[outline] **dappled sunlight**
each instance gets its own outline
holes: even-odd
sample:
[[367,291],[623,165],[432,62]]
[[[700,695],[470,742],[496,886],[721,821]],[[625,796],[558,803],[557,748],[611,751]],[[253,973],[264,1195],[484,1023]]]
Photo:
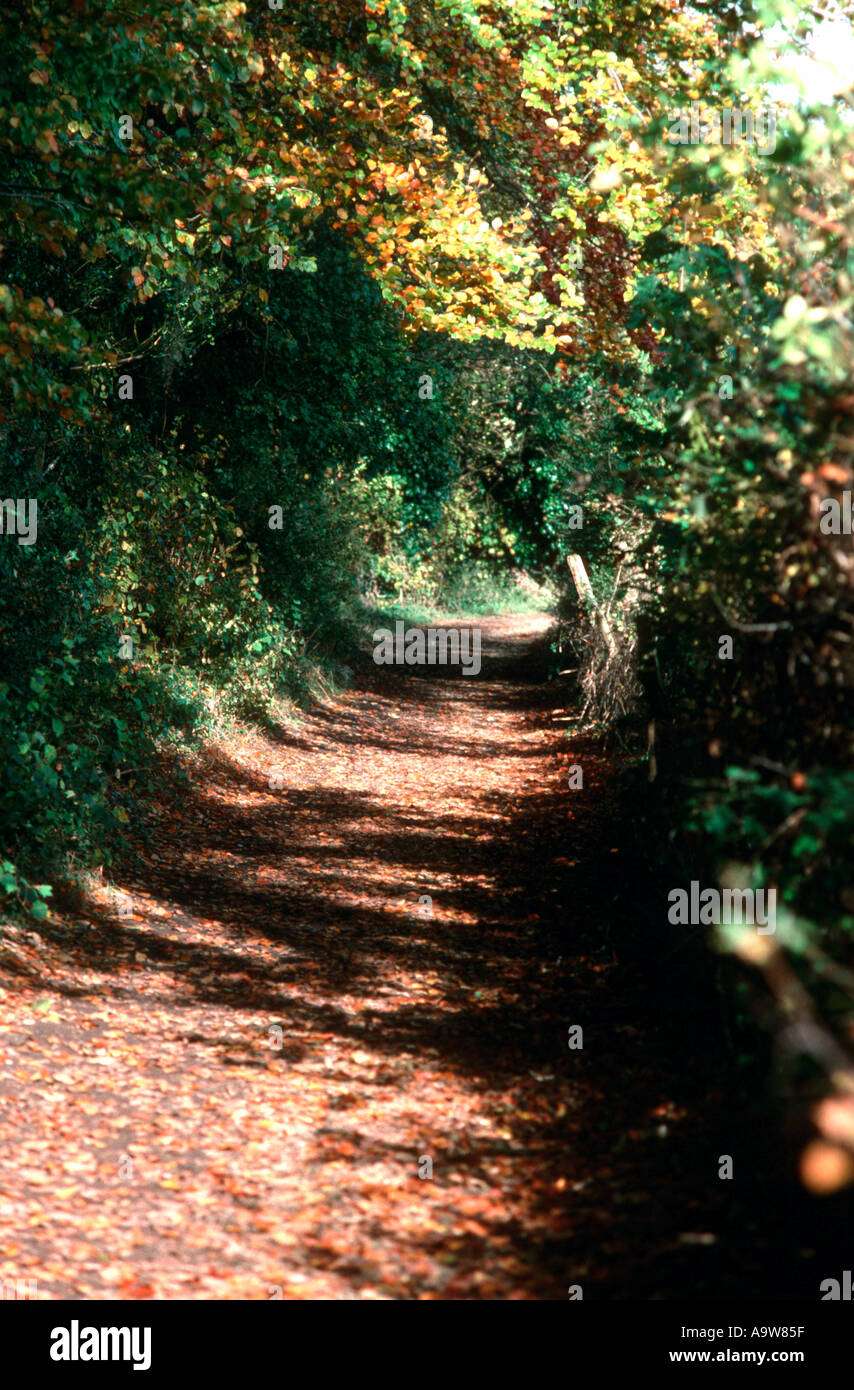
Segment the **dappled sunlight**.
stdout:
[[[17,988],[44,1000],[44,1021],[62,1028],[67,1054],[47,1110],[38,1087],[50,1057],[37,1038],[20,1062],[36,1128],[59,1123],[69,1135],[85,1126],[92,1167],[108,1164],[125,1130],[129,1161],[144,1160],[151,1177],[137,1197],[153,1230],[173,1229],[179,1188],[183,1214],[173,1254],[146,1252],[120,1185],[101,1190],[94,1219],[85,1186],[80,1189],[78,1245],[109,1229],[114,1255],[106,1277],[84,1258],[72,1286],[99,1298],[130,1279],[167,1297],[256,1297],[243,1265],[280,1284],[290,1297],[337,1297],[356,1288],[363,1297],[549,1297],[580,1260],[589,1286],[608,1289],[628,1256],[626,1221],[637,1222],[638,1205],[614,1205],[615,1195],[643,1177],[644,1148],[666,1125],[674,1143],[695,1144],[696,1118],[677,1132],[652,1056],[632,1064],[632,1089],[619,1088],[627,1036],[614,957],[597,944],[605,803],[571,802],[560,785],[563,739],[551,723],[548,687],[513,683],[513,668],[528,675],[529,651],[498,622],[502,641],[489,644],[485,673],[461,702],[451,682],[367,672],[367,686],[301,720],[301,745],[290,747],[274,732],[200,750],[148,826],[146,868],[87,897],[85,917],[69,916],[61,933],[46,929]],[[377,693],[421,731],[406,776],[386,747],[363,745],[358,790],[349,785],[348,742],[375,729]],[[566,1022],[591,1010],[617,1023],[593,1076],[580,1054],[567,1066]],[[605,1097],[617,1107],[627,1146],[603,1162],[609,1143],[591,1117]],[[650,1190],[645,1198],[675,1243],[685,1201],[671,1168],[666,1179],[671,1214],[663,1218]],[[567,858],[555,798],[588,821],[574,859]],[[36,1243],[43,1217],[24,1175],[16,1202]],[[650,1278],[640,1249],[632,1256],[633,1279]],[[628,1040],[651,1039],[635,1013]],[[597,1252],[574,1243],[595,1227]],[[495,752],[483,760],[455,751],[470,746]],[[591,759],[600,786],[608,781],[607,763]],[[272,761],[281,770],[281,786],[267,785]],[[529,771],[520,787],[520,747]]]

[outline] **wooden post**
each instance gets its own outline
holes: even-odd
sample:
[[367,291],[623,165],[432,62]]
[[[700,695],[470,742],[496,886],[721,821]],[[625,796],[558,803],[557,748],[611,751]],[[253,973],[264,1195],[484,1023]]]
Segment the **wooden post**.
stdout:
[[597,605],[589,579],[581,557],[576,554],[572,554],[567,557],[568,565],[579,596],[591,611],[591,614],[601,633],[611,654],[615,653],[617,649],[617,644],[607,619]]

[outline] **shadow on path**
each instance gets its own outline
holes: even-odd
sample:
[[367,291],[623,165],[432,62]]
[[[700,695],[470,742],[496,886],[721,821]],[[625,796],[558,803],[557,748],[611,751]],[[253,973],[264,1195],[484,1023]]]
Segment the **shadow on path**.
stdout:
[[[714,998],[701,982],[690,1006],[666,1007],[670,982],[644,960],[638,899],[648,888],[643,864],[628,864],[613,770],[593,741],[568,743],[551,718],[554,691],[544,682],[544,617],[485,619],[481,677],[364,666],[357,690],[314,709],[307,718],[207,750],[191,769],[191,789],[174,785],[154,818],[146,869],[121,885],[133,910],[120,918],[107,892],[80,913],[45,923],[33,970],[5,976],[3,1039],[15,1062],[1,1088],[23,1135],[6,1196],[18,1248],[0,1271],[37,1277],[50,1297],[107,1297],[360,1298],[564,1299],[573,1284],[588,1298],[814,1297],[814,1265],[764,1211],[755,1217],[717,1177],[719,1153],[742,1151],[721,1089]],[[568,790],[566,768],[582,763],[584,790]],[[583,1051],[568,1048],[568,1029],[583,1027]]]

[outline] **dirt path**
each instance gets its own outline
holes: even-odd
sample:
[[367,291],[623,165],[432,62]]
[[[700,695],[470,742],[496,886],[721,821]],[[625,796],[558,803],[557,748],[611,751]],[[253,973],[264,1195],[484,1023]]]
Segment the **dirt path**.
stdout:
[[[13,943],[0,984],[3,1054],[0,1276],[38,1279],[39,1296],[51,1298],[365,1298],[564,1299],[574,1283],[589,1296],[685,1296],[684,1278],[715,1288],[707,1233],[716,1198],[688,1169],[713,1160],[701,1123],[673,1099],[667,1070],[643,1036],[642,1010],[622,979],[609,933],[609,907],[620,876],[618,848],[608,844],[608,768],[587,749],[584,792],[567,790],[566,768],[574,760],[539,678],[538,655],[546,619],[484,621],[484,670],[477,680],[367,666],[354,691],[318,707],[303,722],[207,752],[192,769],[192,784],[161,809],[144,879],[122,885],[133,897],[133,915],[122,919],[106,897]],[[568,1049],[568,1028],[584,1026],[584,1051]]]

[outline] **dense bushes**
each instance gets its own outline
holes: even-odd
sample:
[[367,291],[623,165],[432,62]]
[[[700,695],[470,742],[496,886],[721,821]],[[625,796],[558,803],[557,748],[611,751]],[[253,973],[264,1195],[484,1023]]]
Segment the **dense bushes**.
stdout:
[[[601,600],[616,608],[628,655],[634,648],[643,695],[633,712],[638,757],[648,755],[647,720],[655,720],[654,781],[644,792],[643,832],[673,884],[734,882],[778,891],[777,931],[763,946],[748,929],[718,935],[716,944],[766,968],[781,1026],[796,1021],[809,1075],[841,1065],[831,1037],[847,1032],[854,1009],[854,908],[847,865],[854,821],[854,753],[851,718],[853,621],[851,534],[833,530],[832,498],[843,507],[854,482],[854,390],[850,315],[854,229],[850,196],[854,154],[850,122],[832,107],[810,112],[805,106],[787,112],[774,158],[747,162],[755,232],[713,239],[679,237],[699,198],[725,206],[745,168],[745,153],[701,147],[680,152],[671,186],[680,193],[670,233],[649,237],[641,249],[628,325],[653,326],[659,343],[634,380],[626,371],[616,385],[625,406],[623,486],[598,462],[587,499],[605,518],[604,539],[584,550]],[[595,643],[589,638],[580,673],[589,684],[597,676]],[[741,79],[758,82],[768,67],[760,49],[754,69],[740,67]],[[624,548],[626,507],[634,537],[647,528],[646,543]],[[763,992],[739,996],[738,1017]],[[644,451],[640,468],[631,463],[634,449]],[[568,611],[581,616],[572,591]]]

